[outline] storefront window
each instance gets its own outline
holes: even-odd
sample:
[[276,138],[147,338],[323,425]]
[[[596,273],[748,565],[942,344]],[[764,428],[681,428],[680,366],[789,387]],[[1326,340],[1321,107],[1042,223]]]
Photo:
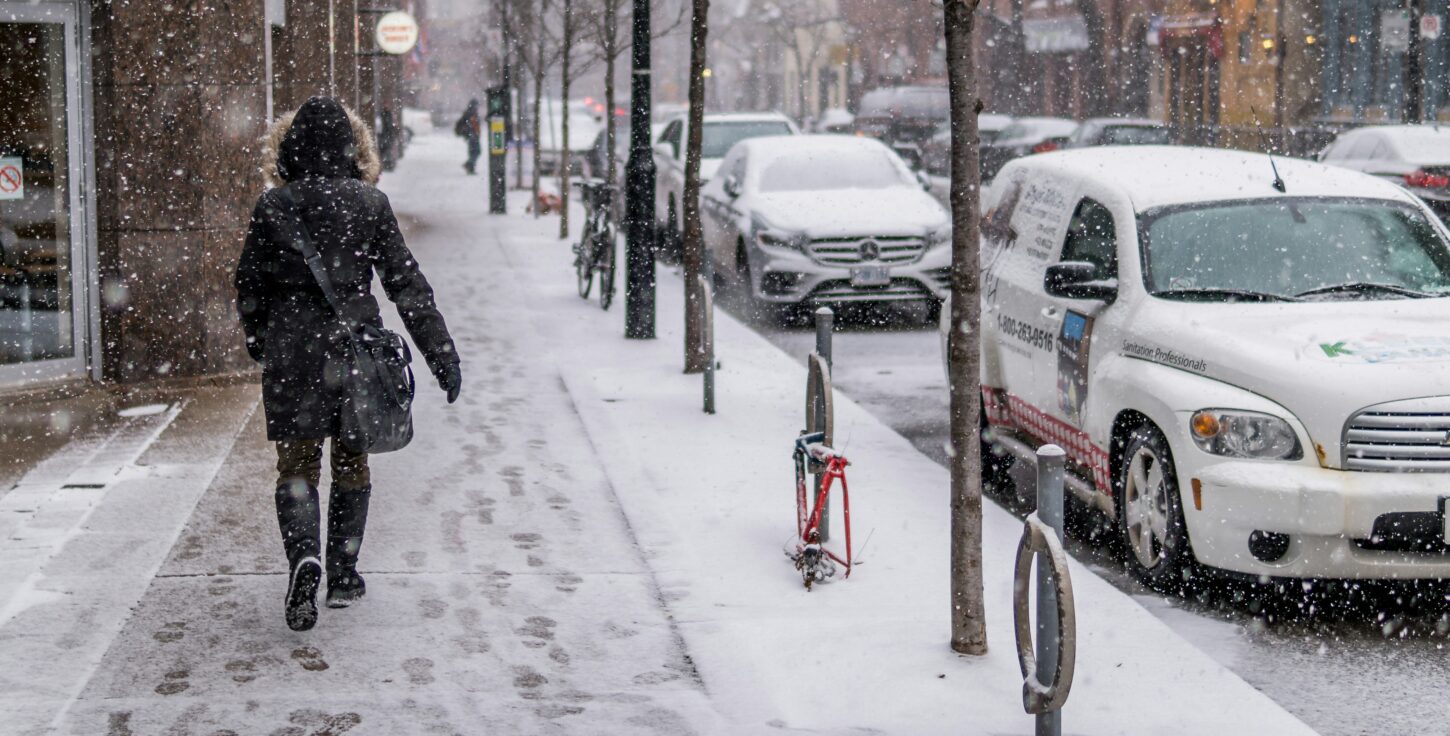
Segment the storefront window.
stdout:
[[69,358],[76,355],[73,280],[73,242],[71,202],[71,153],[68,143],[67,79],[64,25],[53,23],[0,22],[0,120],[0,365]]

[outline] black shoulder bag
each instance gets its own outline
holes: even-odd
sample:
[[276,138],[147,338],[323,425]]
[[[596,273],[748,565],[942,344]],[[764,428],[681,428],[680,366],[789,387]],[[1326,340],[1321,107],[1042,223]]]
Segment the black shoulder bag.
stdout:
[[406,342],[395,332],[349,319],[304,225],[290,186],[284,186],[277,191],[285,209],[282,220],[290,226],[289,243],[304,259],[317,283],[344,328],[347,337],[341,356],[329,352],[329,361],[341,359],[342,365],[329,367],[328,375],[343,375],[339,442],[353,452],[373,454],[400,450],[409,444],[414,434],[411,408],[415,391],[415,378],[410,366],[412,356]]

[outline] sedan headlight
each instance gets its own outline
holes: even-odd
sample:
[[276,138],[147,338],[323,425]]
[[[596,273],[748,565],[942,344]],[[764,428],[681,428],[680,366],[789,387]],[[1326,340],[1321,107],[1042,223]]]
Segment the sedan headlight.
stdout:
[[809,238],[805,233],[791,232],[775,227],[762,217],[757,214],[752,216],[752,234],[761,246],[792,249],[804,252],[809,242]]
[[1285,460],[1296,460],[1302,458],[1302,451],[1294,430],[1285,420],[1271,415],[1247,411],[1216,409],[1204,409],[1193,414],[1190,421],[1190,434],[1199,448],[1211,454],[1237,458]]

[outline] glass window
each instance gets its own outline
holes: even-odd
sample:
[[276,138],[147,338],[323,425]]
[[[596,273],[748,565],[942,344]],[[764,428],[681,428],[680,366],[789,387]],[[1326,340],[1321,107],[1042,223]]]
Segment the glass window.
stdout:
[[1166,127],[1138,126],[1109,126],[1103,130],[1102,140],[1103,145],[1168,145],[1172,143],[1170,132]]
[[792,132],[788,124],[780,121],[713,123],[704,125],[702,132],[701,154],[702,158],[722,158],[736,142],[748,139],[767,136],[788,135]]
[[903,165],[887,150],[872,150],[853,147],[840,150],[826,151],[822,150],[795,152],[778,156],[768,162],[758,176],[759,188],[762,192],[812,191],[850,189],[880,189],[917,184],[908,175]]
[[48,23],[0,23],[0,118],[0,365],[74,357],[77,343],[73,333],[72,248],[67,111],[67,79],[63,25]]
[[1117,249],[1115,225],[1111,213],[1102,205],[1091,199],[1084,199],[1078,206],[1070,222],[1061,260],[1093,263],[1097,268],[1098,278],[1114,278],[1117,274]]
[[[1316,289],[1352,284],[1389,286],[1437,295],[1450,294],[1450,249],[1438,230],[1418,210],[1406,204],[1373,200],[1289,198],[1172,209],[1145,216],[1142,234],[1148,291],[1184,290],[1201,299],[1236,298],[1219,292],[1234,291],[1294,299]],[[1382,288],[1344,291],[1345,296],[1356,298],[1394,298],[1398,295]]]

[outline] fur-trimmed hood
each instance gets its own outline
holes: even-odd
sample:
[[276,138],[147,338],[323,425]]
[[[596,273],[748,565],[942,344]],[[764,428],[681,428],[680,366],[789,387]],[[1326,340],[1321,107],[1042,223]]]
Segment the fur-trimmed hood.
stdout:
[[[344,105],[340,105],[345,112],[351,129],[357,178],[374,186],[378,181],[382,168],[381,161],[374,137],[367,124],[352,110]],[[268,184],[273,187],[283,186],[287,182],[279,168],[279,160],[286,137],[301,109],[280,115],[269,128],[262,140],[262,157],[261,168]],[[310,103],[319,98],[313,98]]]

